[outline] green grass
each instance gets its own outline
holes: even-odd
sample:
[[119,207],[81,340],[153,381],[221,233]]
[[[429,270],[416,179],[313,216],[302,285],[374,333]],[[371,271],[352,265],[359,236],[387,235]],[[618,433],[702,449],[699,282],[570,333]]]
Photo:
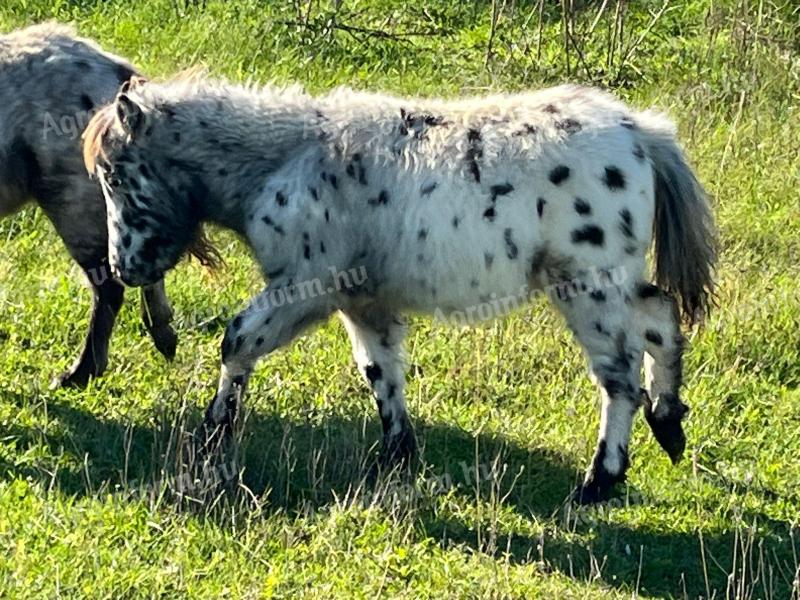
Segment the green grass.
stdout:
[[[181,339],[176,362],[166,365],[142,330],[135,299],[124,307],[116,330],[109,373],[84,391],[49,391],[48,384],[75,356],[88,319],[89,295],[49,223],[32,207],[0,224],[0,592],[6,598],[103,597],[532,597],[555,598],[675,597],[798,598],[800,551],[800,294],[800,13],[788,2],[677,2],[649,27],[660,2],[638,2],[626,12],[622,48],[609,53],[615,1],[589,35],[598,2],[567,20],[579,49],[564,53],[561,13],[556,2],[546,2],[539,41],[538,1],[502,5],[492,34],[492,3],[433,0],[404,7],[388,0],[288,4],[246,0],[177,8],[173,1],[7,0],[0,9],[0,31],[50,18],[75,22],[82,33],[133,59],[147,74],[164,76],[197,63],[227,78],[301,82],[315,92],[341,84],[406,93],[446,95],[540,87],[570,79],[607,85],[635,106],[659,106],[675,116],[690,155],[714,199],[722,239],[719,308],[701,331],[693,332],[686,362],[685,398],[690,405],[688,460],[672,468],[640,418],[635,425],[629,481],[610,505],[576,511],[564,502],[591,456],[598,422],[596,397],[581,356],[556,314],[543,304],[475,330],[446,329],[416,318],[408,346],[413,367],[407,390],[426,466],[414,483],[369,489],[361,480],[380,434],[372,402],[353,367],[344,330],[335,321],[261,362],[252,381],[238,463],[242,470],[239,490],[194,490],[195,502],[175,494],[182,435],[196,425],[216,383],[219,342],[225,323],[259,286],[257,269],[240,243],[217,231],[229,268],[214,275],[186,262],[167,278]],[[388,38],[364,30],[390,31]]]

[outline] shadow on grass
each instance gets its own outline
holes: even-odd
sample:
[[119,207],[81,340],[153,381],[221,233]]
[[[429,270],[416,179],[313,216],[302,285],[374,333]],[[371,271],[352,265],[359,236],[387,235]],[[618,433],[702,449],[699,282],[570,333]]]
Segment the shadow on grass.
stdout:
[[[460,545],[516,563],[539,562],[543,570],[554,570],[573,578],[664,598],[707,596],[706,581],[713,596],[724,597],[733,560],[743,542],[734,532],[704,536],[707,578],[704,574],[698,533],[664,532],[610,522],[596,509],[574,513],[564,505],[582,469],[559,454],[517,446],[502,438],[484,434],[476,436],[443,424],[416,424],[425,467],[417,481],[432,482],[469,497],[491,507],[502,496],[502,507],[544,523],[542,536],[533,537],[500,531],[478,531],[475,523],[445,515],[435,507],[435,491],[419,501],[415,515],[425,533],[445,547]],[[0,480],[28,477],[67,495],[90,496],[134,484],[160,482],[169,470],[169,455],[176,426],[200,421],[200,413],[178,417],[167,414],[151,426],[128,425],[112,420],[102,420],[90,413],[64,404],[47,402],[48,425],[44,429],[13,426],[3,434],[13,445],[13,456],[28,457],[13,463],[0,455]],[[294,515],[324,509],[359,485],[369,461],[369,446],[379,439],[379,427],[370,421],[321,418],[304,422],[288,422],[278,416],[248,414],[237,463],[242,470],[242,483],[257,496],[264,496],[267,513],[280,509]],[[770,520],[763,514],[748,514],[746,522],[758,521],[764,545],[750,550],[749,561],[764,559],[773,567],[771,597],[790,597],[793,566],[789,524]],[[500,480],[489,472],[497,457],[507,472]],[[20,395],[4,393],[13,402],[24,404]],[[628,486],[627,495],[637,499],[637,492]]]

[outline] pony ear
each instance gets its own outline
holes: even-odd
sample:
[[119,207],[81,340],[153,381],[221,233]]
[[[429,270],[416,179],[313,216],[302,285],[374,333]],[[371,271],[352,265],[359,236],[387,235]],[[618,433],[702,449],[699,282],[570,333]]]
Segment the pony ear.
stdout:
[[145,77],[138,75],[132,75],[131,77],[123,82],[119,90],[119,94],[125,94],[131,90],[144,84],[148,81]]
[[145,120],[144,110],[136,103],[124,92],[118,95],[116,102],[116,111],[117,117],[123,129],[130,137],[134,137],[144,124]]

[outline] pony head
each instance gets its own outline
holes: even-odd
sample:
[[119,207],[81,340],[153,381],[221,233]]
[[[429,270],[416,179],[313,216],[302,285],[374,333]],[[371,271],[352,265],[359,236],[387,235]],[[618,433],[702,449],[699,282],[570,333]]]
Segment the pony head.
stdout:
[[201,221],[203,217],[202,202],[206,194],[202,171],[180,160],[180,146],[175,139],[167,140],[164,124],[171,118],[172,112],[162,103],[152,100],[146,92],[148,85],[142,78],[134,77],[122,86],[113,103],[100,110],[88,124],[83,136],[83,154],[87,171],[99,179],[106,202],[110,265],[114,275],[127,285],[140,286],[157,282],[188,251],[208,266],[215,266],[220,256],[203,235]]

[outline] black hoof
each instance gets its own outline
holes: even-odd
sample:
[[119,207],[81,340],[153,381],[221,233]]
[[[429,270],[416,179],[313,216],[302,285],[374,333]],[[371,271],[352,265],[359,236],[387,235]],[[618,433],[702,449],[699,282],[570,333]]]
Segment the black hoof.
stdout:
[[629,464],[627,450],[623,448],[618,449],[622,458],[622,465],[619,473],[615,474],[610,473],[604,466],[607,449],[605,441],[600,441],[589,471],[583,483],[577,486],[573,494],[573,502],[580,505],[589,505],[608,500],[611,496],[614,486],[618,483],[624,482],[626,478],[625,474]]
[[572,499],[575,504],[582,505],[591,505],[606,501],[610,499],[615,485],[625,481],[625,475],[614,476],[606,472],[598,473],[593,472],[584,482],[575,488]]
[[86,387],[91,379],[102,375],[103,369],[95,368],[87,368],[80,364],[62,373],[53,379],[51,386],[52,389],[67,388],[82,388]]
[[416,455],[416,440],[413,428],[409,425],[396,435],[392,436],[385,436],[384,443],[379,462],[380,466],[386,469],[392,469],[397,467],[406,468],[410,467]]
[[173,360],[176,354],[177,344],[179,338],[171,326],[166,325],[164,326],[155,328],[150,331],[151,336],[154,342],[156,349],[169,361]]
[[655,402],[652,402],[645,396],[644,411],[646,420],[660,446],[665,450],[673,464],[677,464],[682,458],[686,445],[686,438],[681,421],[689,410],[688,406],[682,403],[678,397],[672,394],[661,394]]

